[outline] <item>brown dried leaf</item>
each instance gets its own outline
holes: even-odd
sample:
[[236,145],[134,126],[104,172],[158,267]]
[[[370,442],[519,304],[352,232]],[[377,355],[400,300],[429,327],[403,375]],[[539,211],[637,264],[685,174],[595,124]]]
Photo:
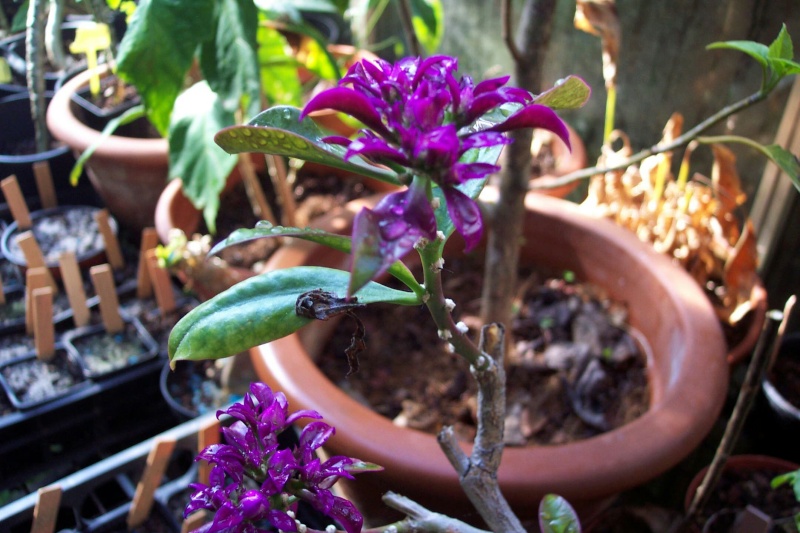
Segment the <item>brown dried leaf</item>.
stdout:
[[712,182],[715,191],[720,200],[723,213],[732,213],[737,207],[745,202],[746,196],[742,190],[740,180],[736,166],[736,156],[730,149],[723,145],[719,144],[713,144],[712,148],[714,155],[714,164],[712,170]]
[[619,53],[621,35],[619,19],[614,0],[577,0],[574,21],[575,27],[588,33],[601,37],[603,56],[603,73],[607,88],[616,85],[617,65]]
[[744,230],[731,255],[727,258],[724,268],[724,281],[730,300],[730,305],[735,307],[749,300],[752,289],[756,281],[756,273],[758,264],[757,255],[757,241],[753,224],[751,220],[747,220]]

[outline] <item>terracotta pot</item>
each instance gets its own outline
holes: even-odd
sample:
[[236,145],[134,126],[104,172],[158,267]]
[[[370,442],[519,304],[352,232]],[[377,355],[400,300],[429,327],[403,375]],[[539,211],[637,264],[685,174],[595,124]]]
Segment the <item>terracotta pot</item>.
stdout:
[[[528,246],[522,252],[524,262],[575,272],[576,278],[604,286],[611,298],[627,302],[631,324],[643,334],[649,344],[648,367],[652,407],[640,418],[611,432],[567,445],[506,448],[499,474],[502,491],[522,518],[533,518],[542,495],[551,491],[566,497],[586,519],[617,493],[646,482],[678,463],[698,445],[716,421],[727,391],[728,370],[723,335],[710,303],[686,272],[615,224],[583,215],[575,204],[541,195],[528,195],[525,235]],[[260,377],[276,390],[286,393],[292,409],[316,409],[338,430],[328,449],[329,453],[350,455],[385,466],[385,472],[361,476],[354,485],[367,493],[358,497],[373,502],[388,489],[416,499],[438,511],[473,517],[453,471],[432,434],[399,427],[348,396],[323,375],[313,362],[314,346],[325,342],[318,328],[328,328],[328,322],[317,322],[290,336],[252,350],[251,354]],[[302,264],[346,265],[342,255],[328,256],[326,249],[303,242],[294,242],[278,251],[269,262],[269,268],[284,268]],[[346,225],[358,206],[349,204],[347,210],[329,218],[328,223]]]
[[[782,473],[793,471],[799,469],[800,465],[780,458],[762,455],[754,455],[744,454],[729,457],[722,471],[733,471],[742,474],[753,473],[761,471],[772,471]],[[688,486],[684,502],[684,509],[688,511],[695,494],[708,470],[708,466],[697,473]],[[690,531],[699,533],[703,528],[696,524],[690,524]]]
[[[92,184],[109,210],[126,229],[139,233],[143,228],[153,226],[155,208],[159,195],[166,185],[168,172],[168,140],[161,138],[136,138],[113,135],[103,140],[86,165],[86,172]],[[85,125],[75,113],[76,105],[72,101],[72,95],[87,84],[93,74],[107,75],[107,66],[103,65],[92,71],[86,71],[69,80],[55,94],[47,111],[47,124],[54,137],[70,146],[75,154],[79,155],[100,138],[100,132]]]
[[[558,178],[575,171],[583,169],[587,166],[587,154],[585,144],[582,139],[572,127],[568,125],[571,151],[558,139],[554,136],[550,136],[552,140],[550,146],[555,162],[555,168],[551,174],[546,174],[531,180],[538,186],[545,186]],[[577,187],[579,181],[570,184],[544,189],[536,189],[534,193],[543,194],[559,198],[564,198]],[[533,134],[547,135],[547,131],[537,130]],[[534,153],[536,141],[532,145],[532,154]]]

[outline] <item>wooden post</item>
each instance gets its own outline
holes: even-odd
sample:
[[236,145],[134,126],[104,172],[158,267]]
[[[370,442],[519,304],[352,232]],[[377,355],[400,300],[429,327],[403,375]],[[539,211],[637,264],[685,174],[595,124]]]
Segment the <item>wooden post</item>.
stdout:
[[97,224],[105,245],[105,249],[106,257],[112,269],[117,270],[124,268],[125,262],[119,242],[109,222],[109,213],[107,209],[103,209],[95,213],[95,220]]
[[12,215],[20,230],[24,230],[29,229],[32,225],[30,213],[18,183],[16,176],[12,175],[0,181],[0,187],[5,197]]
[[90,268],[90,275],[99,299],[99,305],[102,321],[105,328],[108,333],[116,333],[122,331],[124,324],[122,318],[119,313],[119,303],[114,282],[112,270],[108,264],[102,264]]
[[34,268],[29,268],[26,272],[25,295],[25,315],[26,331],[28,335],[34,335],[34,303],[33,292],[37,289],[48,287],[48,272],[46,267],[38,267]]
[[86,302],[87,298],[82,279],[79,266],[74,252],[68,251],[61,254],[59,261],[62,281],[73,313],[73,321],[76,327],[81,327],[89,324],[90,312]]
[[152,249],[156,248],[158,244],[158,236],[155,228],[149,227],[142,230],[137,279],[137,297],[140,299],[145,299],[151,296],[153,292],[151,279],[148,271],[147,260],[147,252]]
[[58,293],[58,288],[56,283],[47,267],[43,254],[32,232],[27,231],[20,234],[16,237],[16,241],[23,253],[28,269],[35,268],[43,268],[46,274],[48,285],[53,289],[54,293]]
[[37,358],[43,361],[51,361],[55,354],[54,338],[55,338],[53,319],[53,293],[50,287],[41,287],[32,291],[34,344]]
[[45,161],[33,162],[33,169],[41,205],[41,207],[45,209],[57,207],[58,203],[49,162]]
[[151,249],[146,252],[146,261],[150,279],[154,289],[157,303],[162,315],[164,315],[174,310],[176,306],[172,285],[169,274],[166,269],[159,266],[155,250]]
[[160,483],[176,443],[175,439],[157,438],[149,454],[144,471],[136,489],[127,520],[129,529],[140,526],[149,515],[152,507],[154,493]]
[[198,529],[206,523],[206,514],[205,510],[201,509],[192,514],[184,520],[181,529],[181,533],[189,533]]
[[59,485],[52,485],[38,489],[37,501],[34,508],[33,521],[31,529],[31,533],[54,533],[61,499],[62,490]]
[[[200,428],[198,432],[198,454],[208,446],[220,443],[220,424],[218,419],[214,418],[209,418]],[[211,466],[206,460],[200,460],[198,466],[198,472],[197,476],[198,482],[208,485]]]

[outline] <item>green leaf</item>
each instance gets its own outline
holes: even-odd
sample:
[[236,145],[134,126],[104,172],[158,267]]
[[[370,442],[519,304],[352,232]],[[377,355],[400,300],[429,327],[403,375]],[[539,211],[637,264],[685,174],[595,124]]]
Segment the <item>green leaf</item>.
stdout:
[[222,107],[233,114],[241,108],[246,111],[248,118],[256,115],[261,109],[260,71],[258,62],[256,37],[258,16],[252,0],[219,0],[216,6],[214,39],[209,39],[202,44],[200,52],[200,63],[204,76],[212,90],[218,93]]
[[411,0],[412,24],[417,38],[428,54],[433,54],[438,48],[441,43],[444,32],[444,17],[442,4],[440,0]]
[[[257,32],[258,54],[262,89],[267,100],[273,105],[288,105],[299,106],[302,102],[302,88],[298,74],[298,64],[285,37],[278,31],[263,24],[260,24]],[[260,12],[259,19],[265,21],[264,15]]]
[[[277,237],[291,237],[298,238],[323,245],[346,254],[351,253],[351,237],[327,232],[322,229],[275,226],[267,221],[259,221],[254,229],[244,228],[235,230],[227,238],[216,245],[209,251],[208,256],[216,255],[228,247],[241,244],[262,238]],[[398,260],[389,268],[388,272],[414,291],[420,289],[419,284],[405,264]]]
[[762,65],[763,69],[767,69],[769,65],[769,48],[765,45],[751,41],[726,41],[724,42],[717,42],[707,45],[706,50],[717,49],[726,49],[737,50],[751,56]]
[[546,494],[540,503],[539,510],[539,522],[541,533],[580,533],[581,529],[579,520],[575,511],[569,503],[562,497],[555,494]]
[[789,75],[800,74],[800,63],[791,60],[781,59],[773,59],[771,62],[773,69],[782,77]]
[[11,23],[11,33],[16,33],[25,31],[27,24],[27,15],[29,2],[26,0],[20,4]]
[[216,143],[224,150],[232,154],[247,152],[255,152],[293,157],[342,169],[397,185],[399,181],[396,173],[370,164],[357,156],[346,162],[343,158],[346,151],[344,147],[326,144],[321,140],[327,135],[307,116],[301,123],[299,120],[300,110],[289,106],[275,106],[263,112],[251,120],[249,124],[231,127],[218,132],[215,138]]
[[121,126],[128,124],[136,120],[144,117],[146,113],[145,106],[140,104],[129,109],[120,116],[110,120],[103,129],[100,136],[80,155],[72,169],[70,175],[70,182],[73,186],[77,185],[85,164],[90,158],[99,146]]
[[120,77],[135,86],[142,97],[147,109],[148,118],[162,135],[166,136],[174,103],[184,84],[184,79],[199,45],[213,34],[214,0],[142,0],[136,10],[119,48],[117,71]]
[[545,105],[555,110],[564,109],[576,109],[582,107],[588,100],[591,94],[591,89],[582,78],[570,74],[567,78],[560,80],[550,89],[538,95],[534,99],[534,103]]
[[764,147],[766,153],[771,160],[781,168],[790,178],[793,182],[796,188],[800,191],[800,160],[793,154],[778,145],[769,145]]
[[772,59],[778,59],[791,60],[794,58],[792,41],[785,24],[783,24],[776,39],[770,45],[768,51],[768,57]]
[[[311,321],[299,316],[295,313],[295,306],[298,296],[308,291],[322,288],[337,295],[345,296],[349,281],[349,272],[319,267],[296,267],[272,271],[248,279],[201,304],[183,317],[173,329],[169,339],[169,356],[172,361],[214,359],[230,356],[252,347],[287,336]],[[359,303],[389,302],[401,305],[419,305],[420,299],[413,293],[395,290],[373,282],[364,287],[356,296]]]
[[213,142],[214,136],[220,129],[234,124],[234,114],[224,108],[217,94],[204,81],[196,84],[181,94],[176,102],[169,134],[170,176],[183,178],[183,192],[195,207],[202,210],[206,224],[213,234],[216,230],[216,217],[219,207],[219,197],[228,176],[237,163],[237,158],[229,155]]

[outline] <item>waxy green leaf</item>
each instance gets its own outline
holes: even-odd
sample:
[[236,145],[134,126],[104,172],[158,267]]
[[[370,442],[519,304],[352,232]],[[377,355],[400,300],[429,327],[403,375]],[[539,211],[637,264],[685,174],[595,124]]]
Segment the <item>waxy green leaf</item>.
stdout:
[[182,93],[176,101],[169,136],[170,177],[181,177],[183,192],[190,201],[203,212],[205,222],[211,232],[216,233],[216,218],[219,208],[219,196],[225,184],[226,179],[237,163],[237,158],[231,156],[222,150],[213,142],[214,134],[222,128],[236,123],[233,112],[225,109],[217,94],[210,89],[207,83],[203,81],[194,85]]
[[561,496],[554,494],[546,494],[540,503],[539,510],[539,522],[541,533],[580,533],[581,529],[580,523],[577,514],[570,504]]
[[764,147],[769,158],[783,170],[790,178],[796,188],[800,191],[800,162],[795,155],[778,145],[769,145]]
[[289,106],[275,106],[263,112],[250,121],[248,125],[242,125],[226,128],[216,134],[215,142],[227,152],[233,154],[247,152],[255,152],[293,157],[346,170],[393,184],[399,184],[396,172],[371,165],[357,156],[348,161],[344,161],[345,147],[323,143],[322,139],[327,136],[308,116],[302,122],[299,120],[300,110]]
[[[136,87],[145,104],[150,121],[163,136],[167,136],[173,104],[184,86],[185,76],[191,64],[198,46],[213,35],[214,0],[142,0],[135,11],[117,53],[117,71],[119,76]],[[157,42],[152,41],[157,35]]]
[[[168,351],[171,361],[217,359],[227,357],[261,344],[287,336],[310,322],[310,319],[298,316],[295,311],[297,298],[303,293],[320,288],[343,297],[346,293],[349,282],[349,273],[333,269],[308,266],[271,271],[248,279],[201,304],[183,317],[173,329],[169,339]],[[400,291],[372,282],[356,294],[359,303],[391,302],[400,305],[420,305],[421,299],[412,292]]]
[[[323,245],[346,254],[351,253],[351,237],[327,232],[320,229],[276,226],[267,221],[259,221],[253,229],[246,228],[236,230],[225,239],[213,247],[209,252],[209,256],[218,254],[225,248],[263,238],[278,237],[291,237],[298,238]],[[387,272],[416,292],[423,290],[406,265],[400,261],[396,261]]]

